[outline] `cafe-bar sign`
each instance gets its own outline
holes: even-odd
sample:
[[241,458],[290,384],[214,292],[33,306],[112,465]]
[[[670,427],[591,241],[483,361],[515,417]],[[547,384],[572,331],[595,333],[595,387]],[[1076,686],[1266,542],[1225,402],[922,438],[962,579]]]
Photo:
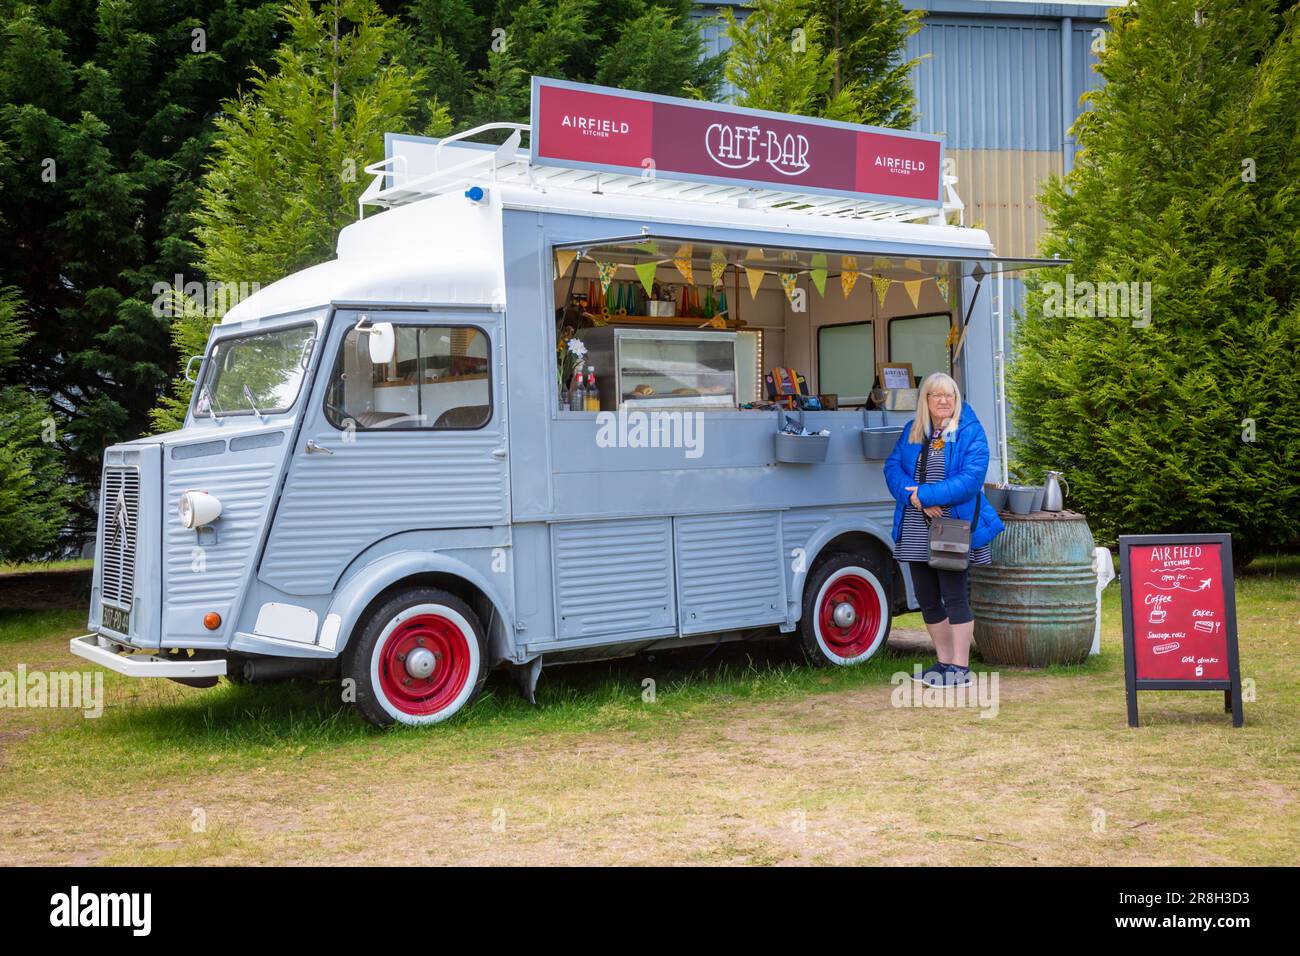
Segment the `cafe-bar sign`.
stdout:
[[1231,538],[1229,534],[1119,536],[1126,685],[1129,726],[1138,726],[1136,690],[1224,690],[1225,709],[1233,714],[1233,726],[1242,726],[1243,718],[1237,640]]
[[722,183],[786,191],[833,194],[890,202],[942,204],[942,141],[931,135],[750,109],[549,79],[533,76],[530,148],[531,163],[603,170],[616,173]]

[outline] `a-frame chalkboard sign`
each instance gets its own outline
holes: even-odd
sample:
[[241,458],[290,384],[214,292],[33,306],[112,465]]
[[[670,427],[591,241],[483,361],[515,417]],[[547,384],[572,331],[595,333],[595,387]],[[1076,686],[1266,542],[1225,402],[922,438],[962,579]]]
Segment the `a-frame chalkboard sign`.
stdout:
[[1119,541],[1128,726],[1138,726],[1137,690],[1224,690],[1225,711],[1231,711],[1233,727],[1243,726],[1231,540],[1228,534],[1121,535]]

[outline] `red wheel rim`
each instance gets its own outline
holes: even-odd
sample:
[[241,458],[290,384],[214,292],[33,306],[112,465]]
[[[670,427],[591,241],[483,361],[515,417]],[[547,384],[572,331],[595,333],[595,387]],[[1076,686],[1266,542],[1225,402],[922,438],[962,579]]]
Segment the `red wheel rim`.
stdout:
[[[826,585],[817,611],[819,632],[826,650],[835,657],[848,660],[858,658],[870,650],[879,633],[882,620],[882,611],[879,593],[871,580],[861,574],[849,571]],[[833,617],[836,606],[846,602],[854,609],[854,620],[848,627],[839,627]]]
[[[459,626],[448,618],[432,613],[422,613],[403,621],[389,633],[380,652],[378,675],[381,690],[391,704],[404,713],[414,715],[433,715],[451,705],[463,691],[469,678],[471,663],[470,649],[467,636]],[[407,670],[405,662],[409,654],[422,648],[432,652],[435,662],[432,672],[426,678],[414,677]]]

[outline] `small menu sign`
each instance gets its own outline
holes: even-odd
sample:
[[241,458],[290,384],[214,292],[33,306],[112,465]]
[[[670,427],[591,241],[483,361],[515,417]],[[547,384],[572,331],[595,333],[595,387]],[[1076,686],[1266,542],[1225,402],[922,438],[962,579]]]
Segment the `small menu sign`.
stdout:
[[1234,727],[1243,723],[1236,631],[1235,603],[1230,534],[1120,536],[1120,552],[1125,660],[1129,726],[1138,726],[1136,690],[1224,690],[1226,710],[1232,711]]

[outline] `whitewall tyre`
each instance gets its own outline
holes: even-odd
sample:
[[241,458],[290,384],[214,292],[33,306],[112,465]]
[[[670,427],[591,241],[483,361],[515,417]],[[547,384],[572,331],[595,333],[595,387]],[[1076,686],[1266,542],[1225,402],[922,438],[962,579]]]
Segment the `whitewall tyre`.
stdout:
[[443,722],[469,705],[483,688],[488,668],[487,640],[476,614],[458,597],[441,589],[414,587],[401,590],[378,607],[365,619],[345,653],[343,674],[355,682],[355,706],[366,719],[381,726],[392,724],[422,725]]
[[820,666],[849,666],[862,663],[876,654],[885,643],[890,629],[891,615],[886,578],[879,559],[857,554],[835,553],[817,563],[804,588],[800,633],[802,647],[809,661]]

